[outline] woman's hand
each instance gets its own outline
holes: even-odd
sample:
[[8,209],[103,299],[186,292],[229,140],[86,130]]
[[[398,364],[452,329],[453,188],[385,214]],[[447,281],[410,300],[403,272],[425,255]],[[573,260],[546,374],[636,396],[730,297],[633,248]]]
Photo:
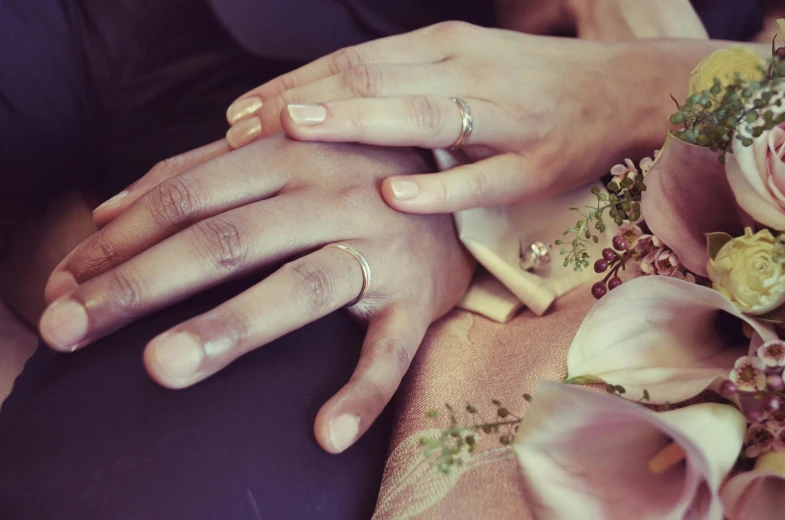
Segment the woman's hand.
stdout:
[[209,376],[247,352],[345,306],[360,294],[364,277],[360,263],[350,254],[327,244],[349,244],[368,260],[372,274],[368,294],[348,311],[370,324],[355,375],[321,410],[316,421],[316,436],[324,449],[340,453],[371,425],[397,388],[430,323],[453,307],[468,285],[474,265],[457,241],[450,216],[410,216],[391,210],[382,200],[378,185],[386,175],[427,172],[425,161],[413,150],[385,150],[355,145],[313,145],[272,137],[231,153],[223,141],[160,164],[117,199],[97,210],[96,221],[108,224],[67,256],[51,275],[46,297],[54,302],[43,315],[39,329],[45,341],[60,352],[79,349],[139,318],[227,280],[288,262],[255,286],[206,313],[185,322],[151,340],[143,355],[148,372],[163,386],[185,388]]
[[[462,125],[461,111],[451,98],[463,98],[472,110],[474,129],[464,151],[476,162],[443,173],[389,178],[382,187],[386,201],[397,210],[419,213],[449,212],[477,206],[503,204],[571,188],[597,176],[626,154],[643,151],[652,129],[640,121],[643,112],[650,120],[661,100],[648,98],[651,87],[636,76],[641,64],[630,61],[630,44],[609,44],[535,36],[450,22],[352,47],[337,52],[276,79],[242,96],[229,108],[227,116],[232,126],[226,137],[234,148],[284,129],[294,139],[312,141],[344,141],[393,146],[450,147],[459,136]],[[653,121],[662,136],[665,116]]]

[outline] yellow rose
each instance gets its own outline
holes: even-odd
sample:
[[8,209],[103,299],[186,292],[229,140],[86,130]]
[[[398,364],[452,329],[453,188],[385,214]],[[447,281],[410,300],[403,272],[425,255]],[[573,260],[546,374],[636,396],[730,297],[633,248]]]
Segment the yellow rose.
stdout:
[[748,80],[763,79],[763,75],[759,67],[765,65],[765,60],[755,51],[743,45],[732,45],[728,48],[716,51],[700,62],[690,74],[689,85],[689,94],[699,94],[711,88],[715,77],[719,79],[724,87],[731,83],[737,71],[742,78]]
[[785,304],[785,246],[774,237],[770,231],[764,229],[753,235],[751,228],[746,228],[744,236],[732,239],[721,248],[713,260],[708,261],[708,274],[713,283],[713,288],[729,298],[741,312],[752,315],[763,315]]

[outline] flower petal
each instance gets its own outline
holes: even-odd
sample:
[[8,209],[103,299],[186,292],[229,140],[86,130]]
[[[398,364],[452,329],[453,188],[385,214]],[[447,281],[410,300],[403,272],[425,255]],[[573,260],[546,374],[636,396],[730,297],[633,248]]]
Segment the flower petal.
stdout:
[[[531,504],[538,519],[599,518],[610,520],[682,519],[689,510],[698,508],[703,514],[702,518],[721,520],[722,514],[717,490],[736,460],[743,441],[745,422],[740,412],[731,406],[712,403],[701,404],[667,412],[656,413],[618,397],[551,382],[543,382],[538,389],[518,433],[514,447],[521,466]],[[677,443],[686,454],[686,463],[674,465],[659,475],[649,470],[649,461],[671,442]]]
[[[755,220],[765,225],[780,230],[785,230],[785,206],[773,196],[769,167],[768,155],[775,153],[770,150],[770,139],[777,139],[777,133],[766,132],[759,137],[754,139],[752,146],[744,147],[739,140],[734,139],[733,148],[733,153],[726,156],[726,167],[727,179],[739,206]],[[773,174],[779,176],[778,168]]]
[[773,326],[748,317],[740,313],[731,301],[717,291],[670,277],[642,277],[627,282],[602,298],[590,311],[576,334],[568,354],[568,377],[591,375],[600,377],[609,383],[623,385],[627,391],[625,397],[638,400],[646,388],[654,403],[676,403],[695,396],[707,388],[717,390],[720,383],[726,379],[736,360],[749,352],[747,340],[731,341],[734,335],[718,330],[718,317],[725,313],[747,322],[765,342],[776,338]]
[[769,452],[759,457],[753,470],[736,475],[728,481],[721,492],[721,496],[726,515],[729,520],[781,520],[783,516],[783,509],[785,505],[785,454],[781,453]]
[[707,255],[705,234],[711,232],[726,232],[734,236],[742,234],[741,220],[735,207],[733,194],[730,189],[723,165],[718,161],[717,154],[708,148],[692,145],[669,135],[660,155],[648,172],[645,183],[647,188],[642,197],[642,207],[646,222],[653,233],[677,254],[682,263],[692,272],[706,276]]

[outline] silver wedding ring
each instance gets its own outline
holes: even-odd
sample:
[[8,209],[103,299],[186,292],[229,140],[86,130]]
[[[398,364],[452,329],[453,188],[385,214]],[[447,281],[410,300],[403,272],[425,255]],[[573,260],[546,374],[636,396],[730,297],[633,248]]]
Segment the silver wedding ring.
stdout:
[[473,129],[473,117],[469,106],[463,99],[457,98],[451,98],[452,101],[456,103],[460,111],[462,121],[461,122],[461,129],[458,137],[451,147],[451,149],[456,150],[461,148],[467,144],[471,136]]
[[366,294],[369,288],[371,280],[371,271],[369,263],[362,254],[352,247],[344,244],[331,244],[325,247],[331,247],[339,249],[346,252],[358,261],[361,267],[363,279],[361,290],[357,297],[346,305],[346,307],[354,306],[362,300]]
[[536,270],[546,266],[551,262],[551,245],[540,241],[524,246],[523,242],[519,240],[519,267],[523,270]]

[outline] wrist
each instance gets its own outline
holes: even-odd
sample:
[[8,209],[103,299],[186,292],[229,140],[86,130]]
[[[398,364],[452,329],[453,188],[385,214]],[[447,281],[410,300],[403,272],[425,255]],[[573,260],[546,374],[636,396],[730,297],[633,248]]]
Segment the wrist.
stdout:
[[[680,40],[654,39],[612,45],[615,49],[606,67],[615,72],[612,83],[613,89],[610,95],[617,101],[616,112],[621,118],[619,128],[625,129],[625,146],[623,152],[632,155],[639,153],[650,154],[652,149],[660,147],[665,140],[667,129],[667,118],[678,109],[671,96],[681,103],[687,98],[689,74],[700,61],[718,49],[726,48],[732,42],[702,40]],[[768,54],[765,44],[749,44],[763,56]]]

